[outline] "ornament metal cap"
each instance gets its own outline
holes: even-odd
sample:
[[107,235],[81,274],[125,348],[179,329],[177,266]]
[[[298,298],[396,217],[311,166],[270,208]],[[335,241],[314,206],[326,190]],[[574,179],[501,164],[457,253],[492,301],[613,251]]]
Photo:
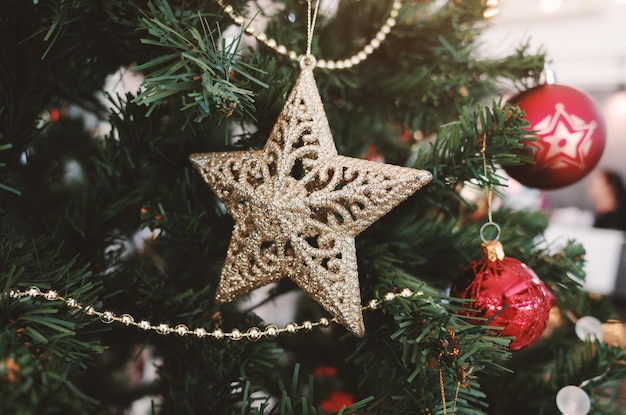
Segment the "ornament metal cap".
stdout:
[[502,243],[498,241],[484,241],[481,246],[481,250],[484,258],[490,262],[494,262],[497,260],[502,260],[505,256]]

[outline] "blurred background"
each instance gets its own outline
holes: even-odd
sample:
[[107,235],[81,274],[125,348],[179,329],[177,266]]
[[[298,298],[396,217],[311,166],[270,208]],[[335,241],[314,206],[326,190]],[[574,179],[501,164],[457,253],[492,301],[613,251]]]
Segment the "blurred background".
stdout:
[[[557,84],[573,87],[589,95],[602,111],[606,122],[607,134],[605,150],[595,170],[613,169],[626,178],[626,0],[539,0],[525,1],[502,0],[495,2],[489,28],[483,32],[484,54],[490,57],[502,57],[522,41],[527,41],[533,50],[542,50],[547,53]],[[549,243],[574,238],[583,243],[587,252],[587,290],[626,297],[626,258],[623,232],[592,228],[594,206],[589,199],[587,192],[592,174],[573,184],[556,190],[541,191],[521,188],[513,182],[508,190],[511,197],[522,206],[540,206],[550,212],[551,224],[547,234]]]

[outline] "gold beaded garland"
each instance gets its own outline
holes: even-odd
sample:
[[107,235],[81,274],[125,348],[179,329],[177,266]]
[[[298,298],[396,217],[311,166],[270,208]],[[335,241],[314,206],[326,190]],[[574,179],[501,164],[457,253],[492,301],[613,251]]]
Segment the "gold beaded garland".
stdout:
[[[0,300],[7,298],[16,299],[41,297],[49,301],[62,301],[66,306],[80,311],[87,315],[97,316],[100,321],[106,324],[116,322],[125,326],[133,326],[146,331],[150,330],[162,335],[174,333],[181,337],[188,336],[194,336],[199,339],[210,337],[218,340],[227,339],[238,341],[244,339],[251,341],[257,341],[263,338],[273,339],[283,333],[294,334],[300,331],[308,332],[317,327],[328,327],[331,322],[337,323],[335,317],[331,320],[326,317],[322,317],[316,322],[307,320],[300,324],[292,322],[286,324],[283,329],[271,324],[262,329],[257,327],[251,327],[244,332],[238,328],[234,328],[229,332],[225,332],[218,328],[210,332],[201,327],[191,330],[185,324],[178,324],[172,328],[167,322],[154,325],[147,320],[135,321],[134,317],[128,314],[122,314],[118,316],[111,310],[99,311],[91,305],[84,306],[72,298],[66,298],[60,295],[54,290],[50,290],[44,293],[37,287],[33,286],[23,291],[13,289],[8,292],[0,293]],[[393,300],[399,297],[404,298],[424,295],[422,291],[414,292],[406,287],[398,293],[390,292],[385,294],[382,301],[372,299],[367,306],[362,307],[363,310],[376,310],[380,304]]]
[[[315,67],[319,68],[332,70],[339,69],[347,69],[359,64],[368,58],[380,46],[397,22],[396,19],[402,6],[401,0],[394,0],[389,15],[383,25],[371,40],[365,45],[361,51],[346,59],[336,61],[324,60],[317,60]],[[283,45],[279,45],[275,39],[267,37],[266,33],[257,33],[255,29],[246,23],[246,19],[242,16],[235,13],[233,7],[227,4],[222,0],[215,0],[236,25],[242,27],[245,25],[244,34],[255,37],[258,41],[280,54],[286,56],[293,61],[301,61],[303,55],[289,49]]]

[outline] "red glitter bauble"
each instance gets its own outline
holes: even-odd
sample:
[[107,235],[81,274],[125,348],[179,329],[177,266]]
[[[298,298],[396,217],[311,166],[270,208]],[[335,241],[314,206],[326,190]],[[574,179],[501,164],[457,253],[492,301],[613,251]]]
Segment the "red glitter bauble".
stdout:
[[552,84],[545,84],[520,93],[508,101],[518,106],[525,112],[525,118],[529,123],[529,129],[536,133],[536,141],[527,140],[523,142],[527,147],[535,149],[533,156],[536,163],[504,167],[508,174],[525,186],[542,189],[554,189],[564,187],[574,183],[586,176],[598,163],[604,151],[606,140],[606,131],[605,122],[601,111],[589,96],[578,90],[567,86]]
[[[451,287],[451,295],[458,298],[474,299],[466,306],[471,309],[461,312],[471,317],[493,318],[488,324],[495,327],[502,327],[497,332],[503,336],[512,336],[516,338],[509,344],[509,349],[514,351],[527,347],[539,338],[543,332],[547,324],[553,297],[549,290],[531,268],[517,259],[506,257],[502,254],[499,258],[489,258],[485,255],[483,259],[474,261],[464,269],[460,276]],[[483,320],[474,320],[478,324],[484,324]]]

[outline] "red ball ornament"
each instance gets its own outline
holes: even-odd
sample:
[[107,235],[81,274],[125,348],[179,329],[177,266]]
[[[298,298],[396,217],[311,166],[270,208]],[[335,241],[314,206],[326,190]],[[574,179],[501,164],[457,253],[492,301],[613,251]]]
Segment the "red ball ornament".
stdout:
[[526,147],[537,149],[533,155],[536,164],[529,164],[503,167],[508,174],[525,186],[547,190],[564,187],[576,182],[585,176],[597,165],[605,148],[606,136],[606,126],[601,112],[589,96],[578,90],[567,86],[552,84],[545,84],[520,93],[508,101],[519,106],[526,114],[525,118],[529,123],[529,129],[536,131],[537,141],[524,140]]
[[[513,351],[527,347],[540,337],[547,325],[553,298],[552,294],[531,268],[517,259],[505,257],[501,242],[489,241],[482,244],[483,258],[475,261],[465,268],[451,288],[451,295],[458,298],[475,300],[467,304],[468,308],[460,312],[470,317],[493,318],[488,324],[494,327],[502,327],[498,334],[516,337],[509,345],[509,349]],[[477,324],[486,324],[483,320],[471,320]]]

